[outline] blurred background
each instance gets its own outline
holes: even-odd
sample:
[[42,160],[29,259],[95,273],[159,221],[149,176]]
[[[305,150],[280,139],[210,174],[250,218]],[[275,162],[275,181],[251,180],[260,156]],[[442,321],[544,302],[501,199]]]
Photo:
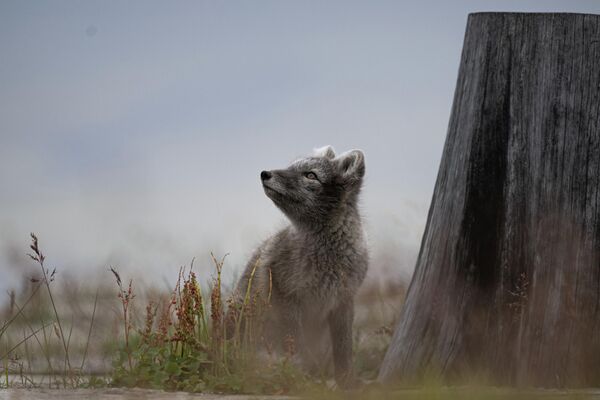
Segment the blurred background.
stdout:
[[9,301],[5,291],[20,285],[37,267],[27,257],[30,231],[37,233],[49,267],[57,267],[58,276],[67,275],[90,282],[112,281],[109,265],[146,283],[175,282],[179,268],[195,258],[196,270],[214,271],[208,252],[220,256],[229,252],[224,271],[225,280],[232,281],[256,245],[285,224],[284,217],[263,194],[259,179],[260,170],[277,168],[328,143],[340,152],[359,147],[366,153],[367,173],[361,204],[373,255],[369,280],[407,285],[416,258],[441,155],[451,106],[467,15],[477,11],[541,11],[600,12],[598,0],[405,2],[401,1],[176,1],[29,2],[4,0],[0,4],[0,302]]

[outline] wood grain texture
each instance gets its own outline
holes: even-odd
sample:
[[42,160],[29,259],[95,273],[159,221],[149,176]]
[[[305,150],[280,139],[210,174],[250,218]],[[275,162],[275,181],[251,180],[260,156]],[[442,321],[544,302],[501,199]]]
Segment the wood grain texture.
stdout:
[[425,374],[434,374],[446,381],[460,381],[474,375],[502,384],[530,384],[546,386],[600,385],[600,15],[569,14],[479,13],[469,15],[451,116],[446,141],[418,260],[407,298],[378,379],[383,382],[421,380]]

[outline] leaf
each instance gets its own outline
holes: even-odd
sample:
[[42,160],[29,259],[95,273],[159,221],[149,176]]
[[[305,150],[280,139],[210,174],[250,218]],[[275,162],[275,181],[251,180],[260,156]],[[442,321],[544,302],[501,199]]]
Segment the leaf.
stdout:
[[180,373],[181,371],[180,367],[179,367],[178,363],[171,361],[166,364],[165,369],[166,372],[172,375],[176,375]]

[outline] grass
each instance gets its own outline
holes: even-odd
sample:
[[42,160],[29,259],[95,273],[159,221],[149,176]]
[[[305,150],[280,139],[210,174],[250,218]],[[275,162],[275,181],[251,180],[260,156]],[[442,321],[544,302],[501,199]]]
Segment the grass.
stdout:
[[[12,310],[17,309],[5,320],[0,329],[0,340],[5,342],[5,350],[0,356],[3,365],[4,387],[9,387],[11,383],[9,378],[11,374],[15,374],[19,377],[21,384],[34,384],[32,353],[37,349],[47,364],[43,374],[49,375],[50,386],[74,387],[82,385],[83,379],[82,371],[85,365],[85,355],[79,368],[73,367],[69,356],[73,323],[67,334],[61,319],[53,293],[52,286],[56,276],[56,268],[51,271],[45,266],[45,257],[38,245],[38,239],[32,232],[30,249],[34,252],[27,255],[37,263],[41,271],[38,278],[30,278],[31,287],[21,306],[13,291],[10,295]],[[44,287],[51,310],[41,306],[41,293]],[[19,321],[22,335],[17,339],[10,331],[15,325],[19,327]],[[36,316],[36,321],[27,318],[26,314],[32,307]],[[52,342],[53,336],[58,339],[61,348],[58,353]],[[95,307],[90,324],[90,333],[92,328],[95,312]],[[87,350],[90,337],[84,346]]]
[[[212,258],[214,273],[207,288],[203,293],[193,262],[186,268],[181,268],[172,290],[136,288],[133,279],[124,280],[116,268],[110,268],[116,286],[105,284],[80,286],[65,276],[58,282],[58,270],[49,268],[36,236],[31,234],[31,258],[40,272],[24,280],[22,290],[9,292],[9,302],[0,322],[0,388],[101,388],[109,386],[132,387],[199,392],[266,394],[289,394],[322,400],[349,399],[526,399],[552,397],[583,399],[594,396],[588,391],[519,390],[484,386],[473,383],[468,386],[449,388],[432,381],[419,388],[407,388],[391,391],[371,383],[358,392],[333,391],[327,379],[307,376],[293,364],[294,347],[292,342],[283,356],[255,350],[262,340],[261,321],[269,306],[270,291],[263,296],[253,295],[249,288],[237,302],[227,292],[221,280],[225,259]],[[364,380],[374,380],[390,339],[393,323],[404,295],[404,287],[368,285],[361,290],[356,299],[355,344],[355,371]],[[261,267],[259,261],[254,267],[254,271]],[[111,279],[107,273],[105,283]]]
[[[199,278],[194,268],[194,259],[187,268],[180,268],[177,281],[170,291],[136,287],[133,279],[124,279],[116,267],[109,268],[117,287],[106,285],[79,287],[65,276],[59,284],[57,269],[48,267],[37,237],[31,234],[31,257],[40,272],[26,280],[20,292],[11,291],[9,309],[3,311],[4,323],[0,324],[0,355],[1,387],[24,387],[73,388],[113,386],[224,393],[273,394],[330,393],[325,377],[309,377],[294,364],[294,343],[290,342],[284,355],[276,355],[265,345],[262,333],[262,320],[269,307],[270,293],[256,294],[251,290],[252,278],[246,292],[235,298],[225,288],[221,278],[226,258],[217,259],[212,253],[213,275]],[[357,309],[357,315],[363,315],[356,324],[356,370],[363,379],[374,379],[389,339],[391,319],[395,312],[387,305],[378,291],[368,289],[362,293],[362,302],[377,302],[378,313],[372,314],[373,304],[362,304],[363,312]],[[199,279],[211,282],[203,291]],[[253,272],[262,267],[257,261]],[[107,274],[105,283],[111,282]]]
[[[220,276],[225,259],[219,261],[213,256],[216,271],[207,300],[203,294],[192,265],[186,270],[181,270],[175,288],[166,302],[150,303],[146,306],[146,314],[143,327],[133,328],[130,323],[129,308],[134,297],[131,279],[125,288],[119,273],[112,268],[119,290],[119,298],[122,302],[123,336],[123,346],[115,363],[111,376],[112,385],[198,392],[208,391],[215,392],[265,394],[282,394],[301,391],[309,381],[291,362],[290,357],[263,359],[255,350],[261,336],[257,322],[262,316],[261,310],[266,306],[247,294],[237,313],[228,314],[234,319],[232,324],[225,324],[224,303]],[[228,326],[234,327],[233,335],[228,335],[226,330]]]

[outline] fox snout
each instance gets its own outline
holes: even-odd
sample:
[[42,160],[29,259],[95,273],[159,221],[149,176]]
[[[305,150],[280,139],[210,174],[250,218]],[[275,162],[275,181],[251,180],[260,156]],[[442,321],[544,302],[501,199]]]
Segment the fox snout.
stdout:
[[269,171],[265,171],[263,170],[260,175],[261,179],[263,182],[268,180],[272,177],[272,173]]

